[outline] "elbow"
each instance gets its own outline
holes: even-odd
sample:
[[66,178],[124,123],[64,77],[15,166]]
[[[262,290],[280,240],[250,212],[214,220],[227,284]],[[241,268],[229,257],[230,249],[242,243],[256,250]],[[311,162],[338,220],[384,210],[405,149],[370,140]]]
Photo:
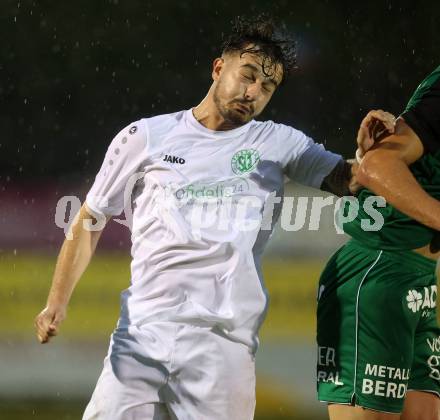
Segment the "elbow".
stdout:
[[371,152],[367,153],[359,166],[356,176],[358,183],[365,187],[370,189],[374,185],[375,181],[381,178],[381,170],[385,164],[383,157],[379,153]]

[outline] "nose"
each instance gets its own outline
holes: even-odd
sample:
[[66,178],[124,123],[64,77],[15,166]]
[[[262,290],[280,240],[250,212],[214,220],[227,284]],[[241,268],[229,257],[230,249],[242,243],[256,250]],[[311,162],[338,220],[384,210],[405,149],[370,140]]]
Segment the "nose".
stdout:
[[250,101],[252,100],[256,100],[261,92],[261,86],[256,82],[255,82],[248,85],[245,92],[245,98]]

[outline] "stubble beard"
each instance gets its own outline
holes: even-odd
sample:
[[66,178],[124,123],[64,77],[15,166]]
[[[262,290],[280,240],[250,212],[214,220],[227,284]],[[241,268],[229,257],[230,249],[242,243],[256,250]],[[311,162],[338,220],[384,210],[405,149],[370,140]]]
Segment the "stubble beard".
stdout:
[[241,114],[238,110],[228,108],[221,100],[219,91],[221,88],[223,82],[219,81],[215,87],[213,95],[213,99],[219,113],[225,121],[234,127],[238,127],[247,123],[251,118],[248,117],[249,113],[248,115]]

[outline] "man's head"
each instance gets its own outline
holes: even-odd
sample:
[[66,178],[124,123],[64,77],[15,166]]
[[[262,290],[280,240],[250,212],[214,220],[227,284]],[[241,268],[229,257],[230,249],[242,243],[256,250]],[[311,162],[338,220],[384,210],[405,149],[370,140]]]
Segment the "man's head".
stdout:
[[277,88],[292,72],[296,66],[295,41],[283,31],[277,30],[273,20],[262,14],[251,20],[246,20],[240,17],[236,19],[231,35],[225,40],[222,46],[222,57],[214,60],[212,77],[214,81],[213,88],[213,99],[219,113],[228,122],[235,126],[244,124],[261,113]]

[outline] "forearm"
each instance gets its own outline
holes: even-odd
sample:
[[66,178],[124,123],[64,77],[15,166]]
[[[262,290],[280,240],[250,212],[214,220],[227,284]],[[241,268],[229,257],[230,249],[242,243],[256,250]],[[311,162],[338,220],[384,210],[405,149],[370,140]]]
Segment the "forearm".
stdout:
[[359,168],[357,175],[358,182],[376,194],[376,195],[383,196],[387,202],[405,214],[417,221],[436,230],[440,230],[440,202],[432,197],[423,190],[409,169],[407,163],[398,158],[393,158],[388,151],[377,151],[367,153]]
[[329,192],[337,196],[346,196],[352,194],[350,190],[351,182],[353,177],[352,170],[353,160],[345,160],[341,159],[332,171],[328,176],[324,178],[320,188],[325,191]]
[[83,221],[92,218],[83,205],[77,217],[77,221],[72,224],[71,231],[71,239],[66,239],[63,244],[57,260],[51,288],[49,294],[47,302],[47,306],[67,306],[73,291],[75,287],[88,265],[93,255],[101,233],[101,231],[91,231],[83,227]]

